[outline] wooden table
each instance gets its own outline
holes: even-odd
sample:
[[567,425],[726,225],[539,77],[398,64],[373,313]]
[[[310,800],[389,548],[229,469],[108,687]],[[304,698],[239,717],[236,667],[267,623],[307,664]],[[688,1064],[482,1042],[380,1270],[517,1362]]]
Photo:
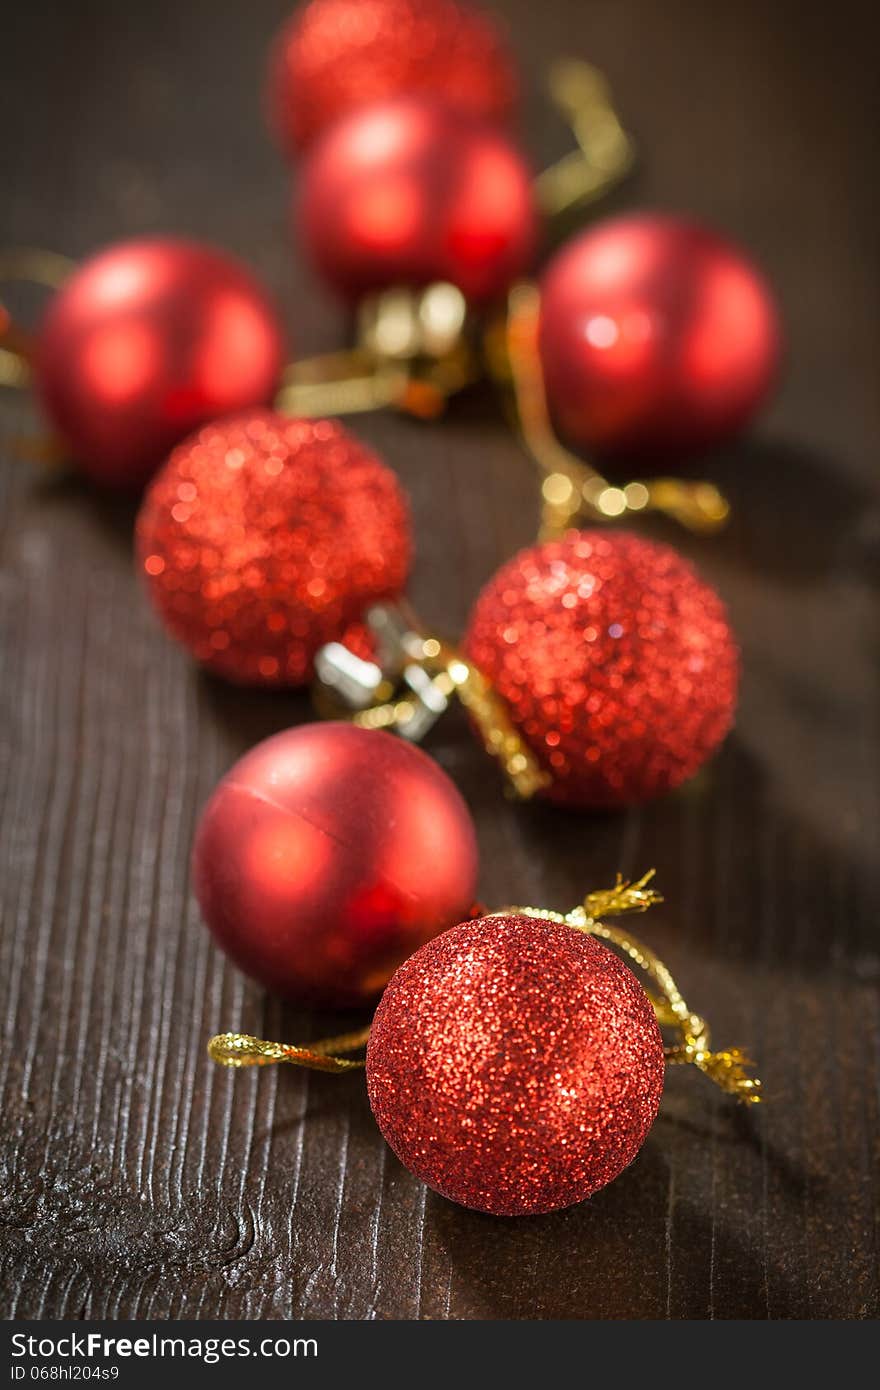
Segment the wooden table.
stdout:
[[[707,465],[733,498],[734,522],[716,541],[666,531],[725,593],[743,643],[745,676],[739,725],[713,766],[681,793],[627,815],[579,816],[508,804],[461,719],[445,721],[428,746],[464,790],[480,829],[483,898],[571,906],[590,888],[654,864],[668,901],[644,927],[720,1040],[746,1043],[760,1060],[768,1102],[761,1112],[741,1110],[688,1070],[671,1074],[661,1116],[636,1164],[590,1203],[543,1219],[496,1220],[456,1208],[426,1190],[394,1161],[373,1124],[362,1081],[283,1071],[235,1077],[210,1066],[203,1047],[210,1032],[238,1025],[266,1036],[305,1038],[338,1026],[282,1007],[242,980],[211,945],[188,890],[188,855],[196,814],[221,772],[254,741],[309,715],[305,698],[233,691],[201,676],[153,621],[130,563],[133,504],[108,500],[76,482],[44,479],[21,460],[15,438],[37,427],[26,395],[2,395],[2,872],[2,1313],[45,1317],[618,1318],[853,1318],[878,1313],[878,995],[876,678],[878,251],[876,42],[867,4],[510,0],[505,9],[528,80],[524,130],[536,165],[564,152],[568,138],[541,91],[541,76],[554,54],[582,53],[606,69],[643,154],[640,173],[616,202],[690,210],[731,231],[763,262],[780,295],[790,346],[784,385],[754,434]],[[133,5],[55,0],[4,14],[1,245],[45,245],[74,256],[146,229],[211,238],[247,258],[280,295],[300,354],[343,342],[343,317],[295,258],[288,232],[286,174],[262,128],[260,93],[266,44],[286,6],[278,0],[159,0]],[[413,600],[432,625],[459,633],[479,584],[536,530],[533,472],[487,396],[476,395],[431,427],[386,415],[357,425],[399,471],[413,498],[419,541]]]

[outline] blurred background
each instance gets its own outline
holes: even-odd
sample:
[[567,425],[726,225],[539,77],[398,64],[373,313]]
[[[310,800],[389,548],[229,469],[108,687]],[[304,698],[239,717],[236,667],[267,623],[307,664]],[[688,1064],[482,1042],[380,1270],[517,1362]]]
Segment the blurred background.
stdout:
[[[188,884],[188,854],[197,813],[221,773],[256,740],[310,716],[306,697],[234,690],[200,674],[151,616],[130,559],[134,505],[24,462],[15,440],[40,428],[28,393],[0,394],[0,489],[3,716],[0,728],[2,847],[0,1237],[2,1312],[23,1317],[860,1317],[877,1315],[878,1117],[877,753],[878,355],[877,30],[872,4],[681,0],[511,0],[498,4],[525,76],[520,135],[536,169],[568,151],[572,137],[548,101],[543,78],[555,56],[583,56],[604,70],[641,154],[636,174],[598,211],[645,207],[692,213],[738,240],[763,268],[778,295],[788,347],[782,386],[749,435],[706,460],[704,470],[731,498],[732,522],[717,538],[699,539],[658,522],[644,528],[686,551],[725,597],[743,647],[745,672],[738,727],[716,760],[687,788],[643,809],[601,817],[510,804],[460,717],[441,721],[427,746],[462,789],[479,825],[482,898],[569,907],[590,888],[655,864],[666,901],[646,931],[722,1041],[744,1042],[760,1062],[768,1104],[745,1114],[691,1075],[672,1074],[660,1118],[636,1164],[584,1207],[516,1223],[474,1215],[429,1193],[391,1157],[374,1126],[361,1082],[286,1072],[239,1079],[210,1069],[203,1043],[221,1027],[296,1039],[332,1032],[335,1024],[280,1006],[226,965],[201,926]],[[37,3],[3,7],[0,246],[42,246],[77,259],[109,242],[150,231],[214,241],[246,261],[278,297],[298,356],[346,343],[347,317],[298,255],[289,223],[290,175],[267,133],[262,100],[268,44],[290,7],[270,0]],[[418,554],[410,596],[430,627],[458,635],[481,583],[537,530],[536,476],[488,392],[475,391],[430,426],[387,413],[353,422],[398,473],[413,499]]]

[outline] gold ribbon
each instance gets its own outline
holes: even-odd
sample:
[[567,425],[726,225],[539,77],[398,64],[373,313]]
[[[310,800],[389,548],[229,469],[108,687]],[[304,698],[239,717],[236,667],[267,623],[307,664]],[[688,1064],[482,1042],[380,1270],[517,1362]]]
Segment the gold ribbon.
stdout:
[[662,897],[647,886],[655,875],[653,868],[634,883],[625,882],[619,875],[613,889],[588,895],[583,904],[564,915],[540,908],[516,907],[507,911],[558,922],[611,943],[650,979],[657,991],[647,990],[660,1025],[677,1029],[681,1042],[664,1049],[667,1065],[694,1065],[724,1091],[745,1103],[756,1104],[761,1102],[761,1080],[748,1074],[753,1064],[743,1049],[735,1047],[719,1051],[710,1051],[710,1029],[704,1018],[690,1010],[668,968],[650,948],[627,932],[604,923],[598,918],[644,912],[653,904],[662,901]]
[[227,1068],[238,1068],[285,1063],[320,1071],[335,1073],[364,1068],[364,1059],[353,1059],[342,1054],[356,1051],[366,1045],[370,1031],[368,1027],[359,1031],[302,1045],[292,1045],[262,1040],[250,1035],[232,1032],[213,1036],[208,1044],[208,1055],[215,1062]]
[[[515,906],[484,915],[488,918],[513,914],[558,922],[611,943],[648,977],[655,989],[647,991],[660,1026],[677,1029],[681,1041],[663,1049],[667,1065],[693,1065],[724,1091],[747,1105],[761,1102],[761,1080],[749,1073],[753,1064],[741,1048],[711,1051],[709,1029],[705,1019],[691,1011],[668,969],[650,948],[627,931],[606,925],[600,918],[641,913],[663,898],[649,886],[654,874],[653,868],[635,882],[624,881],[619,874],[613,888],[589,894],[583,903],[565,915],[543,908]],[[246,1034],[226,1033],[211,1038],[207,1052],[214,1062],[232,1068],[288,1063],[315,1070],[338,1073],[364,1067],[364,1060],[343,1055],[364,1047],[370,1034],[369,1029],[304,1045],[292,1045],[262,1040]]]
[[432,419],[442,414],[449,398],[479,378],[482,368],[468,338],[468,306],[462,292],[451,283],[437,282],[424,287],[395,286],[364,297],[357,310],[357,346],[294,362],[286,369],[274,405],[281,413],[308,417],[362,413],[392,407],[417,418]]
[[536,202],[547,217],[556,217],[575,207],[585,206],[603,197],[629,173],[635,161],[634,144],[622,126],[612,103],[610,87],[599,69],[581,60],[562,60],[551,67],[548,84],[551,99],[574,133],[578,147],[541,173],[534,182]]
[[[52,252],[34,248],[18,248],[0,252],[0,282],[27,282],[52,290],[57,289],[74,269],[75,263],[67,258]],[[0,302],[0,386],[23,389],[29,385],[31,379],[30,360],[33,344],[31,335],[16,324]]]
[[[474,720],[487,752],[498,761],[516,795],[527,800],[552,781],[514,726],[504,701],[494,691],[487,678],[453,645],[435,637],[424,637],[420,639],[421,651],[413,652],[411,659],[424,670],[443,697],[457,696]],[[362,727],[373,729],[395,729],[403,733],[415,714],[414,698],[404,696],[371,707],[352,716],[352,722]]]
[[692,481],[670,477],[632,481],[619,487],[565,448],[556,437],[551,424],[537,343],[540,297],[536,286],[522,282],[510,291],[503,345],[489,337],[488,350],[496,378],[509,372],[514,394],[517,424],[525,447],[543,476],[541,540],[559,537],[581,517],[605,522],[648,511],[662,512],[693,532],[710,533],[720,528],[729,517],[729,504],[716,486],[705,480]]

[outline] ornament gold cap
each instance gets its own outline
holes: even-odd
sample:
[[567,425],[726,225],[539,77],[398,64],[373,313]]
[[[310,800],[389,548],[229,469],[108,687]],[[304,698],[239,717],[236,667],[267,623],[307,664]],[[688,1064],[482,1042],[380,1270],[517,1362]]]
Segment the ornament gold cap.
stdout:
[[348,717],[361,727],[394,731],[412,741],[419,741],[445,711],[452,698],[458,698],[478,728],[486,749],[499,763],[514,795],[527,800],[551,783],[551,778],[517,731],[505,703],[477,667],[457,647],[438,637],[425,635],[411,610],[404,604],[374,606],[365,617],[377,643],[377,663],[358,662],[349,650],[337,642],[321,648],[314,660],[317,680],[313,688],[313,703],[321,717]]

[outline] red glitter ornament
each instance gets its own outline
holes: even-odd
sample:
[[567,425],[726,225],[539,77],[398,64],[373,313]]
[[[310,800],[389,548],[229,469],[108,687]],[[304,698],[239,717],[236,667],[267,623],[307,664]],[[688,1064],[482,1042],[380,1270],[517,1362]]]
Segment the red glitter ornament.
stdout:
[[472,613],[463,649],[506,704],[514,726],[552,780],[544,795],[554,801],[586,807],[610,807],[638,803],[669,790],[693,775],[719,745],[733,721],[738,683],[739,654],[720,598],[673,549],[627,533],[594,530],[577,533],[522,551],[499,570],[480,593]]
[[371,1106],[384,1137],[404,1165],[429,1186],[466,1207],[501,1215],[540,1214],[580,1202],[617,1177],[635,1157],[654,1121],[663,1089],[665,1053],[651,1004],[632,972],[602,944],[564,924],[522,916],[500,914],[456,926],[406,960],[388,985],[375,1016],[367,1050],[367,1082]]
[[718,445],[744,427],[766,398],[776,377],[780,352],[780,327],[771,291],[757,269],[733,244],[699,224],[669,216],[641,214],[603,221],[569,242],[553,259],[542,277],[539,346],[548,402],[559,429],[573,444],[609,457],[681,457]]
[[459,793],[437,764],[419,749],[387,734],[338,723],[308,725],[277,734],[247,753],[222,780],[205,809],[197,833],[193,858],[194,889],[204,916],[217,941],[241,969],[275,993],[305,1001],[337,1005],[357,1004],[375,995],[401,961],[426,940],[467,914],[474,899],[478,853],[472,820]]
[[400,285],[424,285],[439,281],[453,282],[471,302],[485,301],[502,294],[514,278],[529,268],[536,244],[536,223],[530,176],[522,156],[503,134],[462,114],[421,99],[403,99],[358,110],[332,127],[313,149],[304,170],[298,217],[306,248],[315,265],[336,290],[356,298],[369,291]]
[[314,654],[324,643],[339,639],[373,601],[400,593],[408,575],[411,547],[408,505],[393,472],[335,421],[291,419],[262,410],[208,425],[174,451],[145,494],[136,527],[137,554],[154,603],[168,630],[210,670],[235,682],[275,686],[302,684],[310,679]]
[[140,487],[173,445],[202,423],[223,414],[268,403],[276,387],[284,360],[283,334],[274,310],[264,290],[238,262],[211,247],[179,240],[158,238],[119,243],[84,262],[52,298],[37,338],[34,361],[36,385],[49,419],[85,475],[102,485]]
[[331,123],[359,106],[407,94],[436,98],[455,109],[489,121],[507,118],[517,99],[518,85],[515,67],[503,33],[494,20],[470,6],[450,0],[313,0],[296,11],[278,35],[273,51],[269,80],[269,103],[272,122],[283,148],[292,155]]

